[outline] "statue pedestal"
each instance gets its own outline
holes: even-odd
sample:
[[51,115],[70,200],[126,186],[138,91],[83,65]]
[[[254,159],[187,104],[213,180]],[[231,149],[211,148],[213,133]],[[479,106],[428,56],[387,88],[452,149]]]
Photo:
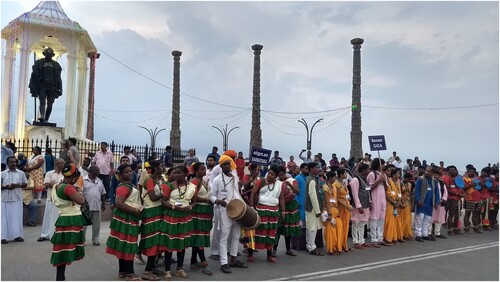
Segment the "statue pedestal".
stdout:
[[[46,125],[48,123],[43,123],[45,125],[41,126],[35,125],[31,126],[27,126],[26,131],[28,140],[34,140],[34,141],[38,140],[44,142],[42,147],[46,145],[47,138],[53,142],[57,142],[59,144],[63,138],[63,128],[59,127],[55,127],[54,123]],[[54,144],[49,144],[50,148],[54,146]]]

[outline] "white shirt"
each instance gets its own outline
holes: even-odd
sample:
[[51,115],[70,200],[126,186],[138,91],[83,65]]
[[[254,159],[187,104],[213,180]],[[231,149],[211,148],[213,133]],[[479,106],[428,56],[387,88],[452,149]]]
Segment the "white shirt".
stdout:
[[[62,181],[64,177],[62,173],[63,172],[56,173],[55,170],[50,170],[52,171],[47,172],[45,176],[44,183],[49,184],[51,184],[50,188],[47,189],[52,189],[53,185],[54,185],[61,182]],[[48,190],[47,197],[47,201],[52,201],[51,196],[52,193],[50,191],[52,190]]]
[[[5,186],[13,184],[27,184],[27,179],[24,172],[20,170],[16,169],[13,171],[7,169],[1,172],[1,186]],[[1,202],[11,202],[22,201],[22,188],[19,187],[14,189],[1,189]]]
[[238,178],[235,173],[232,173],[232,177],[227,176],[224,174],[219,174],[213,181],[209,195],[210,200],[213,204],[217,200],[221,200],[225,199],[226,203],[234,199],[238,199],[243,200],[239,192],[238,185]]
[[100,211],[101,209],[102,202],[101,201],[101,195],[106,194],[104,186],[101,180],[97,177],[96,176],[95,182],[91,180],[88,175],[84,177],[83,193],[89,205],[89,210],[92,211]]

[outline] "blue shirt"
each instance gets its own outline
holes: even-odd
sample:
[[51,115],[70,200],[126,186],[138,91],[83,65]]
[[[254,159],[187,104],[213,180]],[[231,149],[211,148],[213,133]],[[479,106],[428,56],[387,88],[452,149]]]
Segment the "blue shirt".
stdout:
[[47,172],[53,170],[54,170],[55,162],[55,157],[52,155],[47,155],[47,153],[44,157],[45,163],[45,171]]
[[[433,205],[432,200],[433,196],[432,195],[432,189],[427,191],[424,201],[424,203],[423,207],[418,207],[417,202],[420,194],[420,190],[422,185],[422,181],[419,177],[416,182],[415,192],[416,202],[416,212],[417,214],[422,213],[427,216],[432,216]],[[435,194],[434,196],[437,204],[440,200],[440,192],[438,188],[437,182],[436,181],[435,190]],[[429,189],[431,187],[433,179],[427,179]]]
[[307,191],[306,186],[306,179],[307,177],[303,174],[301,173],[295,177],[296,182],[297,181],[299,188],[299,192],[295,197],[297,201],[299,204],[299,212],[301,220],[305,223],[305,200]]

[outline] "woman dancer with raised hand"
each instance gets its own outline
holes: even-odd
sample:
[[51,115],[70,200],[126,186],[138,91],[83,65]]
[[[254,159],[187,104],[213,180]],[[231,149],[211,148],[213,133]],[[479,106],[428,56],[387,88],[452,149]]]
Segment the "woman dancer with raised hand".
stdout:
[[282,182],[277,178],[279,171],[279,166],[275,165],[271,165],[264,185],[261,184],[262,179],[255,184],[250,197],[250,203],[253,203],[257,193],[259,197],[255,208],[261,219],[260,225],[258,227],[255,232],[255,247],[259,250],[267,250],[267,260],[272,263],[276,263],[276,258],[272,256],[272,251],[273,247],[276,243],[276,236],[278,225],[278,220],[280,216],[280,207],[281,209],[282,218],[285,210],[285,204],[282,192]]

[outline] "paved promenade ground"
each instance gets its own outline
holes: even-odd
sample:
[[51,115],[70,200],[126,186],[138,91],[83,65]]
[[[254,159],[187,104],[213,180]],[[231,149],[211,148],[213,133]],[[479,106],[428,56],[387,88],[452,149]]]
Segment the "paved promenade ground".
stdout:
[[[185,260],[185,268],[190,277],[188,280],[202,281],[267,280],[358,280],[398,281],[405,280],[461,280],[499,280],[499,231],[493,231],[481,234],[469,233],[465,235],[450,237],[433,242],[426,241],[422,243],[414,241],[408,241],[394,246],[377,249],[358,250],[339,256],[312,256],[303,251],[297,251],[298,257],[285,256],[283,237],[280,241],[280,247],[278,251],[278,263],[272,264],[266,261],[265,252],[261,251],[256,254],[256,262],[251,264],[248,269],[234,269],[232,274],[221,273],[219,262],[208,259],[214,275],[208,276],[189,268],[191,253],[188,249]],[[55,280],[56,269],[50,264],[52,244],[48,241],[40,242],[36,241],[40,234],[40,224],[36,227],[24,227],[24,243],[12,242],[1,246],[1,280],[27,281],[46,280]],[[87,243],[85,259],[75,262],[67,268],[66,274],[67,280],[88,281],[108,281],[125,280],[117,278],[118,262],[116,258],[105,253],[105,243],[109,233],[109,221],[103,221],[100,239],[101,245],[97,246]],[[145,266],[135,260],[135,272],[141,276]],[[87,235],[87,242],[90,242],[90,226]],[[238,258],[246,263],[246,256]],[[185,281],[182,279],[174,277],[174,281]],[[164,265],[161,261],[159,268],[164,269]],[[171,269],[175,269],[174,263]]]

